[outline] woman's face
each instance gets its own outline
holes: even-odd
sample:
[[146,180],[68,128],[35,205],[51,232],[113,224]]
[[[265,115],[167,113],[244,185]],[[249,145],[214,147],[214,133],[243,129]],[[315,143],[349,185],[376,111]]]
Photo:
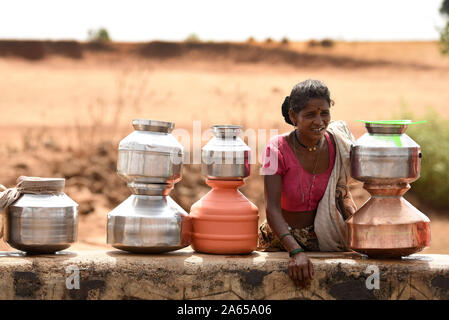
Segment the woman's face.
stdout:
[[315,98],[309,100],[305,108],[302,109],[299,113],[295,113],[293,109],[290,109],[289,113],[290,119],[297,127],[300,135],[308,140],[314,141],[318,141],[324,134],[331,119],[330,111],[330,107],[328,103],[325,99]]

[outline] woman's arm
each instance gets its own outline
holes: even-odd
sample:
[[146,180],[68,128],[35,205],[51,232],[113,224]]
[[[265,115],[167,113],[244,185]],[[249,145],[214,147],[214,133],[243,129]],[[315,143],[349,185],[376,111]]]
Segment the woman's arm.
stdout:
[[[281,202],[282,178],[278,175],[264,175],[264,185],[266,205],[266,213],[267,221],[274,233],[275,233],[279,239],[283,234],[290,233],[287,223],[282,215]],[[287,236],[282,239],[282,243],[287,251],[289,252],[294,249],[301,248],[300,246],[292,236]]]
[[[281,201],[282,179],[280,175],[264,175],[264,185],[266,205],[266,211],[267,221],[274,233],[280,238],[283,234],[290,233],[289,230],[288,225],[282,214]],[[298,287],[303,287],[309,284],[313,276],[313,267],[311,261],[303,251],[291,256],[288,268],[288,273],[290,277]],[[301,248],[293,236],[286,236],[281,240],[284,247],[289,252],[294,249]]]

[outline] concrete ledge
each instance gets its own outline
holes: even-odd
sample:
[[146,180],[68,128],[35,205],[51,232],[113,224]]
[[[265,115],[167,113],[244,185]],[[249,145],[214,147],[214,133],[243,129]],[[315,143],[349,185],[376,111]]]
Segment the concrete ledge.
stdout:
[[[372,260],[354,253],[308,253],[315,267],[315,275],[310,288],[301,290],[296,287],[286,273],[288,256],[285,252],[266,253],[258,252],[245,256],[223,256],[199,254],[188,248],[160,255],[139,255],[118,251],[82,251],[76,252],[64,251],[57,255],[25,256],[17,252],[0,252],[0,299],[449,299],[449,255],[415,255],[399,260]],[[372,270],[379,269],[378,288],[368,289],[366,283],[376,286],[375,275]],[[76,289],[77,270],[79,270],[79,289]]]

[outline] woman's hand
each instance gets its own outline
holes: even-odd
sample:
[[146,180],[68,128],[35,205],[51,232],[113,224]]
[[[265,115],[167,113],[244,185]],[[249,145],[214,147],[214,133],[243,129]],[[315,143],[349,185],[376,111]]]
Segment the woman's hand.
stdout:
[[349,219],[357,210],[357,208],[354,202],[351,194],[346,186],[337,185],[336,194],[336,204],[339,211],[343,215],[344,219],[345,220]]
[[352,197],[347,197],[343,199],[343,208],[345,217],[345,221],[346,220],[350,217],[356,212],[357,208],[353,200],[352,201]]
[[295,283],[298,287],[305,288],[309,286],[313,276],[313,266],[310,260],[304,252],[299,252],[291,257],[289,263],[288,268],[288,272],[289,276]]

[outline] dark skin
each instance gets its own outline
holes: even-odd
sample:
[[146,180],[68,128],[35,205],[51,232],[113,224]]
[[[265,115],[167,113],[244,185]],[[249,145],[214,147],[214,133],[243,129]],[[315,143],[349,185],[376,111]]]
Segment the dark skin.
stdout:
[[[330,160],[328,146],[324,137],[327,127],[331,120],[330,111],[330,107],[327,101],[323,99],[309,99],[305,108],[296,114],[292,108],[289,113],[290,120],[298,128],[285,137],[289,145],[295,153],[298,161],[306,171],[312,173],[316,164],[315,174],[319,174],[327,170]],[[265,175],[264,178],[267,220],[274,233],[279,237],[284,234],[289,232],[288,227],[300,229],[313,225],[316,213],[315,211],[297,212],[292,212],[281,209],[282,176],[278,175]],[[307,255],[303,252],[299,252],[289,259],[288,272],[290,277],[298,287],[305,287],[309,286],[314,274],[313,266]],[[300,246],[292,236],[287,236],[282,239],[282,243],[285,249],[289,252],[294,249],[300,248]],[[314,146],[319,143],[316,151],[309,151],[295,142],[294,134],[297,134],[301,143],[307,146]],[[345,209],[348,215],[354,212],[354,208],[350,207]],[[330,138],[334,144],[333,137]]]

